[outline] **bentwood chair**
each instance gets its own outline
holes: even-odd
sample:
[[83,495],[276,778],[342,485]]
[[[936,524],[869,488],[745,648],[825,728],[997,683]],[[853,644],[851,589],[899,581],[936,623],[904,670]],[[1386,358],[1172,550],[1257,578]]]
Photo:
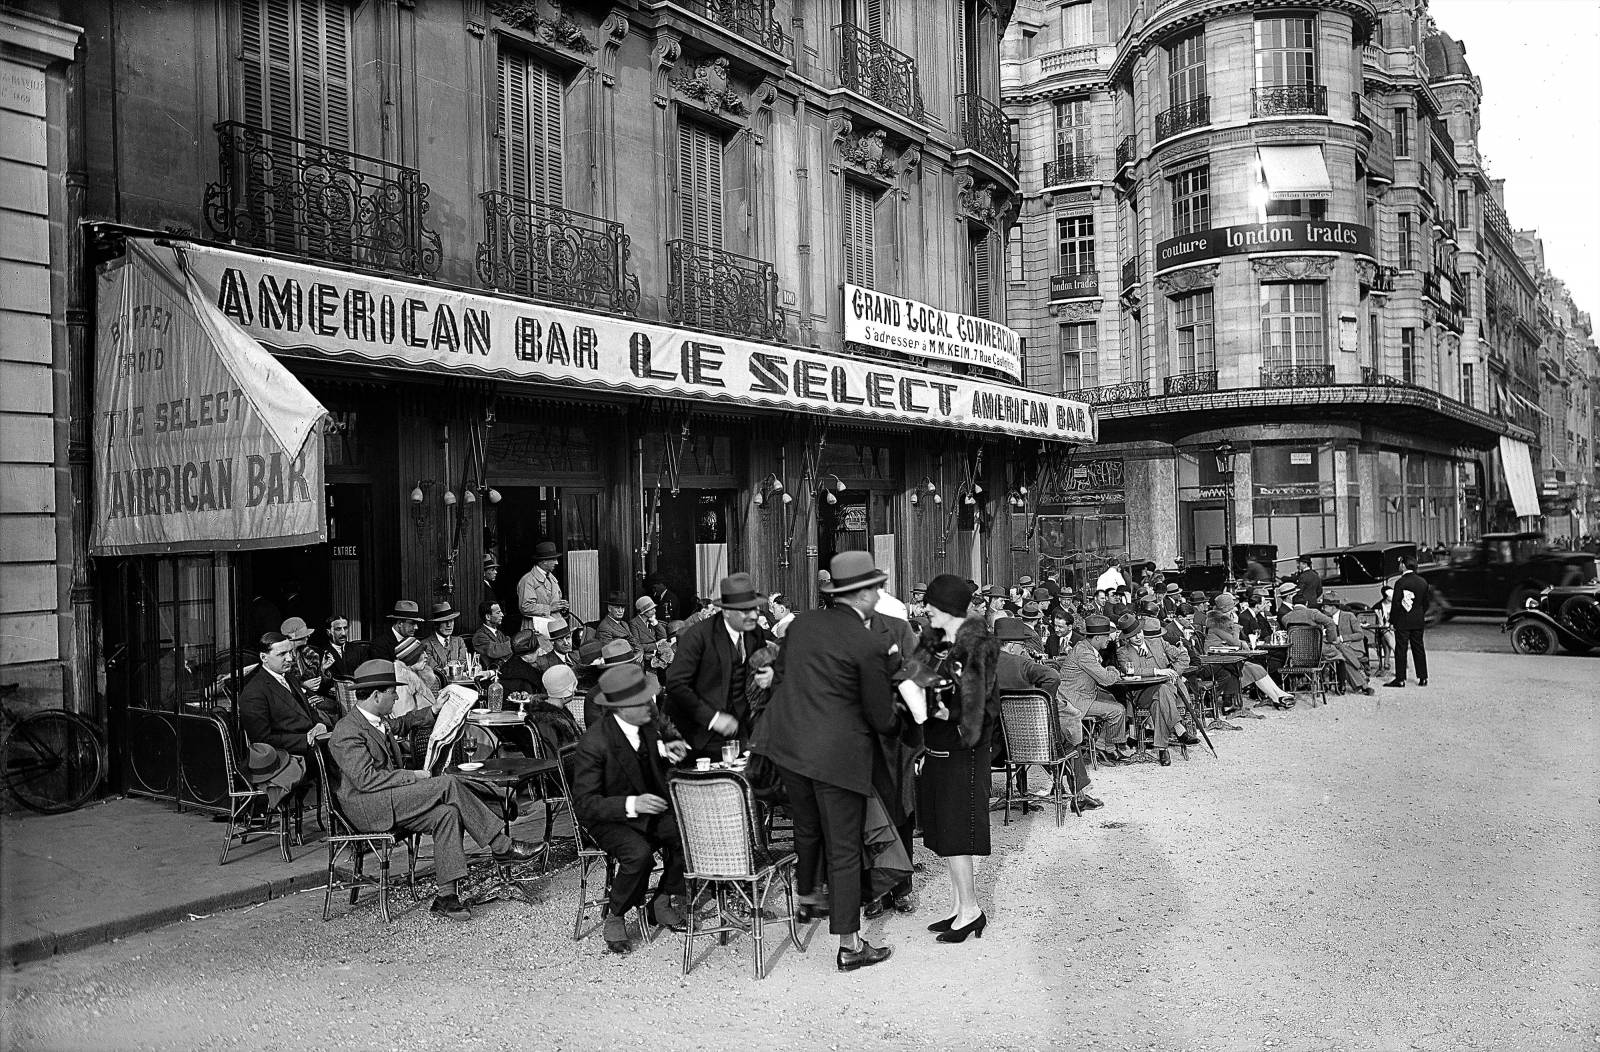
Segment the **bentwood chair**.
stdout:
[[[763,925],[770,920],[787,921],[790,941],[797,950],[804,953],[795,917],[794,868],[797,858],[793,852],[778,854],[766,847],[758,834],[755,802],[750,784],[740,775],[729,771],[676,771],[671,775],[668,786],[683,845],[687,887],[686,926],[683,947],[683,975],[690,971],[695,939],[716,935],[723,943],[730,933],[749,933],[754,943],[754,973],[757,979],[765,977]],[[703,927],[699,911],[701,900],[709,895],[715,902],[715,917],[710,927]],[[781,885],[787,913],[779,915],[767,910],[769,895]]]
[[1295,693],[1306,692],[1312,706],[1317,704],[1319,694],[1323,705],[1327,704],[1327,670],[1323,649],[1324,636],[1322,628],[1316,625],[1291,625],[1288,630],[1289,639],[1287,656],[1281,672],[1283,689]]
[[284,862],[292,861],[290,846],[290,807],[297,794],[289,793],[275,806],[269,807],[266,789],[253,787],[238,766],[234,753],[232,736],[223,722],[218,719],[218,729],[223,753],[228,790],[229,814],[219,865],[226,864],[230,850],[236,839],[242,847],[253,835],[260,834],[277,837]]
[[[1001,723],[1007,750],[1003,824],[1009,824],[1014,782],[1020,780],[1027,767],[1038,766],[1051,776],[1050,790],[1046,796],[1032,798],[1034,802],[1050,802],[1056,804],[1057,826],[1061,826],[1068,806],[1075,815],[1080,813],[1071,765],[1072,751],[1065,747],[1060,732],[1054,700],[1044,691],[1001,692],[999,700]],[[1024,796],[1018,803],[1025,805],[1030,799]]]
[[[361,887],[377,888],[380,913],[386,924],[392,920],[389,899],[391,872],[391,855],[395,847],[403,841],[408,855],[406,882],[413,902],[420,901],[416,881],[416,868],[421,835],[400,833],[395,831],[371,832],[357,830],[343,811],[337,797],[339,769],[329,753],[327,739],[318,742],[312,754],[318,766],[328,805],[330,832],[327,838],[327,866],[323,915],[324,922],[331,918],[332,899],[336,890],[349,889],[351,906],[357,902]],[[369,852],[375,856],[379,872],[374,876],[363,873],[364,859]],[[349,876],[341,875],[336,864],[348,854],[350,864]]]

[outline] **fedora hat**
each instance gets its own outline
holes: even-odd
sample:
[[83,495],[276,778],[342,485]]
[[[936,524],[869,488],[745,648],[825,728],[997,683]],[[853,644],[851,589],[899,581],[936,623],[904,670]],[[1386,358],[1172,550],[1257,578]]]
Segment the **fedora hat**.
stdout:
[[600,661],[605,642],[597,639],[583,643],[577,650],[576,659],[577,664],[581,666],[588,666],[597,665]]
[[830,562],[831,582],[819,589],[826,594],[838,594],[851,592],[881,584],[887,581],[888,575],[876,567],[870,554],[863,551],[846,551],[835,555]]
[[1034,583],[1034,578],[1030,575],[1023,575],[1016,580],[1018,587],[1026,590],[1031,589]]
[[1164,590],[1166,594],[1181,594],[1182,590],[1180,585],[1176,582],[1168,582],[1165,586]]
[[260,785],[266,783],[283,771],[290,763],[290,757],[286,752],[271,745],[263,743],[251,744],[245,763],[246,777],[251,785]]
[[438,623],[459,618],[459,613],[448,600],[432,604],[429,617],[426,619],[431,623]]
[[552,641],[569,637],[572,631],[571,623],[562,619],[549,622],[545,632],[546,637]]
[[538,648],[537,633],[529,629],[523,629],[514,635],[511,641],[512,653],[516,655],[532,653]]
[[1191,602],[1197,604],[1208,602],[1206,595],[1203,591],[1197,589],[1190,592],[1188,597]]
[[913,583],[912,592],[914,594],[918,592],[926,592],[928,586],[926,582],[919,582]]
[[407,600],[399,600],[394,605],[392,612],[387,617],[392,620],[422,622],[419,605],[415,601]]
[[284,637],[295,643],[301,643],[309,639],[312,633],[304,619],[299,617],[291,617],[281,624],[279,630]]
[[606,605],[621,607],[625,609],[631,604],[625,592],[617,590],[609,593],[606,598]]
[[380,659],[373,659],[364,662],[356,668],[353,683],[354,690],[358,691],[397,686],[398,682],[393,662]]
[[953,617],[965,617],[975,592],[974,586],[969,581],[952,574],[941,574],[930,582],[925,598],[927,604]]
[[1006,617],[997,619],[994,624],[993,629],[996,638],[1002,642],[1018,641],[1036,641],[1036,637],[1029,625],[1017,618]]
[[1043,614],[1043,607],[1038,601],[1030,600],[1022,604],[1020,612],[1021,619],[1028,621],[1035,621],[1041,618]]
[[549,559],[558,558],[561,554],[556,544],[549,541],[543,541],[536,544],[533,553],[533,559],[535,563]]
[[759,605],[759,598],[751,574],[741,572],[733,574],[721,579],[719,586],[719,604],[723,609],[734,610],[745,610],[756,609]]
[[498,562],[496,556],[491,553],[486,553],[483,557],[482,563],[485,570],[498,568]]
[[617,667],[637,662],[642,656],[642,651],[633,644],[629,639],[618,638],[609,641],[602,646],[599,657],[599,663],[605,667]]
[[409,637],[396,643],[395,648],[395,660],[404,664],[411,664],[423,651],[423,643],[416,637]]
[[627,708],[649,703],[660,691],[659,683],[655,676],[647,673],[637,664],[628,664],[606,670],[599,678],[599,693],[593,701],[599,706],[609,708]]
[[1113,627],[1109,619],[1102,615],[1093,614],[1084,619],[1084,631],[1087,636],[1104,636],[1112,633]]
[[1141,626],[1141,620],[1139,616],[1130,612],[1121,614],[1114,623],[1118,633],[1129,634],[1139,630]]
[[1152,637],[1164,635],[1164,630],[1160,622],[1155,617],[1147,617],[1142,620],[1142,628],[1143,634],[1147,637]]

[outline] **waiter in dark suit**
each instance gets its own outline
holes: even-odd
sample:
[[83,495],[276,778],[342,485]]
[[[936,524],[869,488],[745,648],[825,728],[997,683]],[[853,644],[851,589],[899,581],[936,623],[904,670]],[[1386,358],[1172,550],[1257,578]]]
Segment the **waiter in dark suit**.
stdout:
[[800,613],[790,625],[775,665],[775,691],[762,717],[754,749],[778,766],[793,812],[797,855],[796,881],[802,902],[797,912],[801,924],[829,911],[815,892],[819,860],[826,855],[831,897],[830,931],[839,936],[838,970],[850,971],[888,959],[891,947],[873,947],[860,938],[864,826],[867,798],[873,788],[874,736],[895,733],[898,723],[886,636],[869,626],[887,575],[875,568],[868,552],[850,551],[833,557],[826,593],[834,604],[828,608]]
[[758,598],[752,577],[742,572],[724,578],[720,584],[721,614],[696,623],[679,634],[676,656],[666,671],[667,713],[691,746],[691,756],[719,759],[722,744],[748,730],[747,689],[752,677],[761,688],[770,685],[772,670],[748,671],[747,658],[770,640],[766,632],[759,627]]
[[267,632],[261,638],[258,645],[259,667],[250,675],[240,693],[238,704],[240,723],[250,743],[268,744],[292,754],[307,758],[316,739],[325,734],[332,719],[316,710],[301,686],[289,675],[296,644],[279,632]]
[[684,864],[679,831],[668,802],[667,767],[688,754],[683,741],[664,743],[653,726],[654,699],[661,689],[657,680],[634,662],[610,668],[599,677],[600,693],[595,703],[603,715],[590,725],[575,749],[572,787],[574,808],[586,832],[614,863],[603,933],[609,951],[624,954],[631,951],[625,920],[627,912],[643,903],[656,852],[662,855],[664,870],[649,911],[655,923],[679,932],[683,929]]
[[1389,615],[1394,634],[1394,679],[1384,684],[1388,687],[1404,687],[1407,675],[1407,654],[1408,648],[1414,660],[1419,686],[1428,686],[1427,661],[1423,637],[1426,626],[1426,616],[1431,597],[1431,585],[1416,572],[1416,558],[1403,558],[1405,573],[1394,583]]
[[1297,558],[1298,571],[1294,579],[1300,599],[1304,600],[1308,608],[1315,609],[1320,607],[1323,584],[1321,577],[1314,571],[1312,559],[1306,555],[1302,555]]

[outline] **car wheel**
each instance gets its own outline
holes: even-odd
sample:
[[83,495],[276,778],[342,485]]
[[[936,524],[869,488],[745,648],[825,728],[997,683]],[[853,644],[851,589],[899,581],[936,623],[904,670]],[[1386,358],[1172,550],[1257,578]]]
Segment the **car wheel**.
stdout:
[[1537,621],[1524,621],[1511,630],[1511,643],[1516,653],[1526,655],[1542,656],[1552,654],[1557,648],[1558,642],[1556,634],[1549,626]]
[[1576,595],[1567,599],[1560,607],[1557,618],[1567,629],[1580,638],[1600,640],[1600,602],[1588,595]]

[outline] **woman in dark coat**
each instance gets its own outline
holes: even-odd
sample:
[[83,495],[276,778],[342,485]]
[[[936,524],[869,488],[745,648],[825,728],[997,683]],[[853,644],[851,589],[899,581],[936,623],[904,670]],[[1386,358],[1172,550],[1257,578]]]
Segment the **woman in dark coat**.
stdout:
[[926,759],[918,784],[917,807],[927,848],[946,859],[951,879],[954,905],[951,917],[928,926],[944,942],[961,942],[970,934],[981,937],[987,920],[977,901],[974,856],[990,854],[989,803],[991,746],[999,709],[996,679],[999,645],[981,616],[966,618],[974,588],[970,583],[946,573],[930,581],[926,596],[931,625],[918,642],[915,680],[926,688],[929,719],[924,725]]

